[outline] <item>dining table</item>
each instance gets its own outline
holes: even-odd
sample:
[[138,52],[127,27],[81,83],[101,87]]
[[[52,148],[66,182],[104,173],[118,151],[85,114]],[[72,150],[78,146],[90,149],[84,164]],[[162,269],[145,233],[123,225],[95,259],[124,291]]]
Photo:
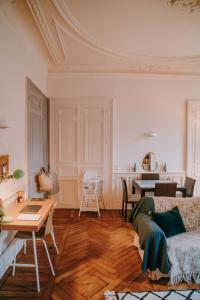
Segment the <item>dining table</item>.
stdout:
[[[174,182],[174,181],[166,179],[152,180],[136,180],[134,179],[132,183],[133,187],[140,192],[142,197],[146,195],[144,194],[147,192],[155,192],[155,184],[158,183],[170,183]],[[177,184],[176,191],[177,191],[181,192],[183,197],[186,197],[186,187],[178,183]]]

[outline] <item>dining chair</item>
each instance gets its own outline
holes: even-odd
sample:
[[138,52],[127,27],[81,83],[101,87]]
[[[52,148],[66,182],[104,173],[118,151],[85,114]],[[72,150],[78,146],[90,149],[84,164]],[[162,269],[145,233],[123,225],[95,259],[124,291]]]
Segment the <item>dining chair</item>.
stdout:
[[159,180],[159,173],[142,173],[142,180]]
[[190,177],[186,177],[185,180],[184,186],[186,187],[186,197],[193,197],[194,189],[195,184],[196,180]]
[[127,219],[127,208],[128,204],[132,204],[132,208],[136,205],[141,198],[141,196],[138,192],[138,194],[130,194],[129,196],[128,192],[126,180],[124,177],[121,177],[122,187],[122,218],[124,215],[125,222]]
[[[46,252],[49,263],[52,273],[53,276],[55,276],[54,268],[53,267],[49,253],[46,242],[45,240],[46,236],[50,234],[52,238],[54,246],[56,250],[57,254],[59,254],[59,253],[55,238],[53,224],[52,225],[53,214],[55,209],[55,205],[50,211],[45,224],[41,228],[38,232],[35,233],[36,240],[42,241]],[[26,241],[32,240],[32,232],[24,231],[18,231],[15,236],[14,239],[15,240],[23,240],[24,244],[24,254],[26,254]],[[12,276],[15,276],[16,256],[12,265],[13,267]]]
[[176,192],[177,184],[176,182],[171,182],[173,183],[155,183],[155,189],[154,196],[159,196],[174,197],[176,196]]

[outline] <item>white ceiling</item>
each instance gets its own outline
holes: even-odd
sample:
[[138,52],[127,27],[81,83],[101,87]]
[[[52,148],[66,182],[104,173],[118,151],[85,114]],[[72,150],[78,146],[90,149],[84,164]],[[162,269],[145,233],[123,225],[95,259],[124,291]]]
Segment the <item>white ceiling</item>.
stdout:
[[42,0],[26,0],[27,4],[38,27],[52,60],[49,66],[49,72],[123,72],[146,73],[193,74],[200,74],[200,11],[192,12],[187,8],[180,6],[174,6],[170,5],[168,0]]

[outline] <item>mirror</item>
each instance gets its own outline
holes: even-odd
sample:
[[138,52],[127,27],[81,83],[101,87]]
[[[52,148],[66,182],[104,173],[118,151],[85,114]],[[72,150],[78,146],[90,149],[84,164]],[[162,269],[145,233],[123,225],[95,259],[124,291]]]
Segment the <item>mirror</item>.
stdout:
[[155,171],[157,168],[157,161],[155,153],[151,152],[148,152],[143,159],[142,164],[142,166],[143,170],[148,171]]

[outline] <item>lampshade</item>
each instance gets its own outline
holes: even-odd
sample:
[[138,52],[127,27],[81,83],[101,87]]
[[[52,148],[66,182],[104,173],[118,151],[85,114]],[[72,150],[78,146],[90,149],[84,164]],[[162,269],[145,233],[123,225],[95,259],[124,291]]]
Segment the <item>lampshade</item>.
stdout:
[[25,174],[25,172],[24,171],[20,169],[16,169],[13,173],[13,177],[14,179],[18,179],[22,178]]

